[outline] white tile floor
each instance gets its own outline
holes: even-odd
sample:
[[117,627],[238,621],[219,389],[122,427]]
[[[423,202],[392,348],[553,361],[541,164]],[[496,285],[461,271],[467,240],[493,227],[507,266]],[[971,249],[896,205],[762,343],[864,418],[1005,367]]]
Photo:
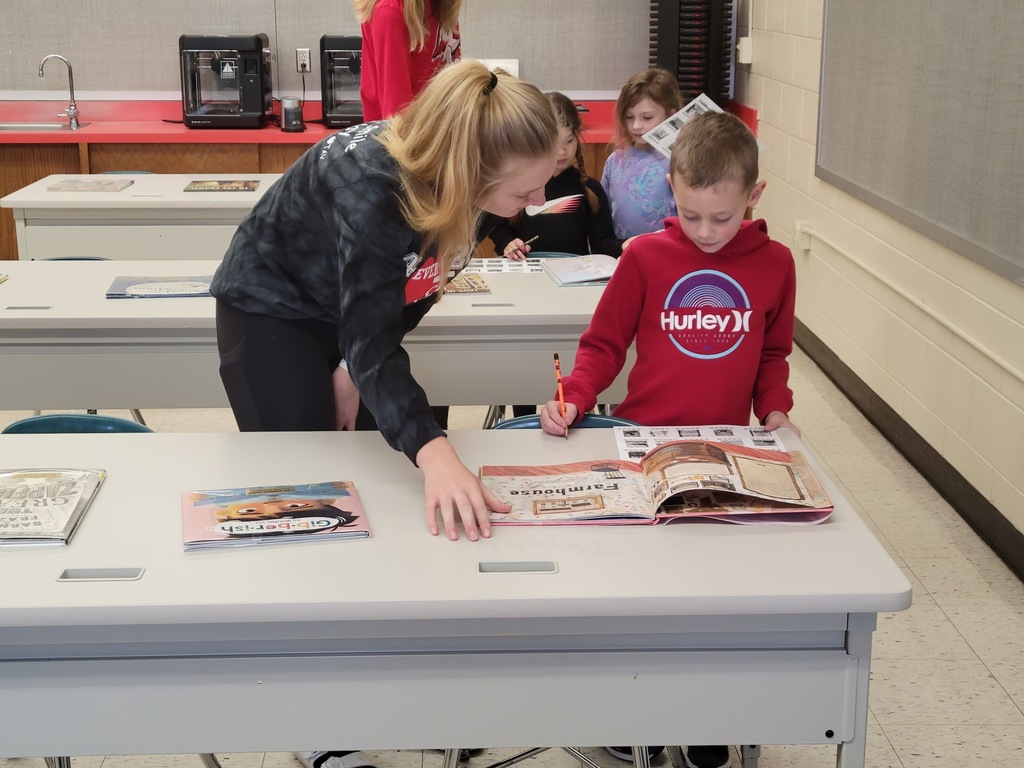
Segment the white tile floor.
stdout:
[[[870,698],[868,768],[1022,768],[1024,762],[1024,586],[962,520],[800,351],[794,353],[792,382],[797,404],[792,417],[835,480],[913,583],[914,605],[908,612],[881,616],[876,636]],[[204,410],[144,411],[144,417],[158,431],[227,431],[235,428],[229,412]],[[761,758],[763,768],[823,768],[834,764],[833,749],[826,747],[764,746]],[[198,756],[85,757],[74,760],[77,768],[202,768]],[[289,753],[220,754],[226,768],[300,768]],[[440,768],[440,752],[372,752],[379,768]],[[522,765],[531,768],[576,768],[578,763],[559,750],[551,750]],[[454,408],[451,417],[451,428],[477,428],[483,422],[484,408]],[[43,768],[40,758],[0,759],[0,768]],[[597,748],[586,752],[603,766],[624,766]],[[470,768],[510,753],[505,750],[472,758]],[[0,412],[0,426],[29,414],[25,412]],[[668,764],[664,755],[654,765]]]

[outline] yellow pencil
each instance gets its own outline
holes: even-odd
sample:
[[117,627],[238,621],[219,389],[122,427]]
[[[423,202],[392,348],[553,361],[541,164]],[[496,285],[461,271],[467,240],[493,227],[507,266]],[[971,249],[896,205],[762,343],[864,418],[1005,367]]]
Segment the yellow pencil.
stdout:
[[[566,417],[566,411],[561,373],[559,355],[558,353],[554,353],[554,363],[556,378],[560,414],[564,420]],[[566,426],[564,433],[564,438],[568,439],[568,426]]]

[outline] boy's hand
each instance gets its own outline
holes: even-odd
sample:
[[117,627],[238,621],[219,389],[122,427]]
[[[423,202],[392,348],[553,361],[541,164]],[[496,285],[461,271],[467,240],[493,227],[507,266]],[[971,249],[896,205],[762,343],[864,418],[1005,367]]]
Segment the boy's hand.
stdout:
[[577,407],[569,402],[565,403],[566,414],[564,419],[560,412],[560,403],[556,400],[551,400],[546,403],[541,410],[540,415],[541,426],[544,432],[561,437],[565,436],[570,426],[575,420],[578,413]]
[[801,434],[800,430],[789,420],[788,415],[780,411],[771,411],[765,419],[764,425],[767,431],[773,431],[779,428],[789,428],[799,437]]

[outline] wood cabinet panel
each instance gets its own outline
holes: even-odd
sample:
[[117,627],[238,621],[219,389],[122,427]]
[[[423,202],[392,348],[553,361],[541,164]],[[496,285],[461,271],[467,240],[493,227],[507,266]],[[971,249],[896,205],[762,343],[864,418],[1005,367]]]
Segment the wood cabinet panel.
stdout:
[[[60,173],[77,173],[80,169],[79,144],[50,144],[44,145],[0,144],[0,198],[51,174]],[[14,219],[11,209],[0,209],[0,260],[12,260],[18,258]]]
[[261,144],[259,148],[259,170],[263,173],[283,173],[303,154],[308,150],[311,145],[281,144]]
[[155,173],[186,173],[209,174],[260,173],[258,144],[208,144],[196,143],[192,144],[93,144],[89,146],[88,167],[84,172],[99,173],[114,171],[147,171]]

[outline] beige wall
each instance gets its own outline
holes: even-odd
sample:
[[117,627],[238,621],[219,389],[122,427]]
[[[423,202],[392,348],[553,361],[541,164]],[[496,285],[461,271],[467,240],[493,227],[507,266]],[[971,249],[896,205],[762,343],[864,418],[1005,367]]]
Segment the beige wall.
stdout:
[[[294,69],[294,48],[307,47],[313,50],[314,71],[306,80],[306,90],[319,92],[318,44],[322,34],[358,34],[358,26],[349,0],[251,0],[236,3],[187,0],[160,3],[154,0],[3,0],[0,27],[0,91],[49,91],[66,94],[67,80],[59,62],[48,64],[43,80],[35,75],[40,58],[49,53],[63,53],[73,64],[76,92],[101,91],[175,92],[180,89],[177,42],[180,34],[269,34],[274,53],[276,92],[301,90],[303,80]],[[461,24],[465,55],[481,58],[520,58],[520,75],[545,89],[617,91],[629,76],[647,66],[649,0],[466,0]]]
[[[984,269],[814,177],[823,0],[755,0],[753,8],[754,63],[738,79],[738,99],[760,110],[759,137],[763,143],[762,174],[769,184],[756,213],[767,219],[774,237],[792,245],[795,220],[806,220],[821,237],[812,239],[810,251],[794,250],[799,272],[797,317],[1021,531],[1024,526],[1024,288]],[[998,194],[1019,194],[1019,190],[994,191]]]

